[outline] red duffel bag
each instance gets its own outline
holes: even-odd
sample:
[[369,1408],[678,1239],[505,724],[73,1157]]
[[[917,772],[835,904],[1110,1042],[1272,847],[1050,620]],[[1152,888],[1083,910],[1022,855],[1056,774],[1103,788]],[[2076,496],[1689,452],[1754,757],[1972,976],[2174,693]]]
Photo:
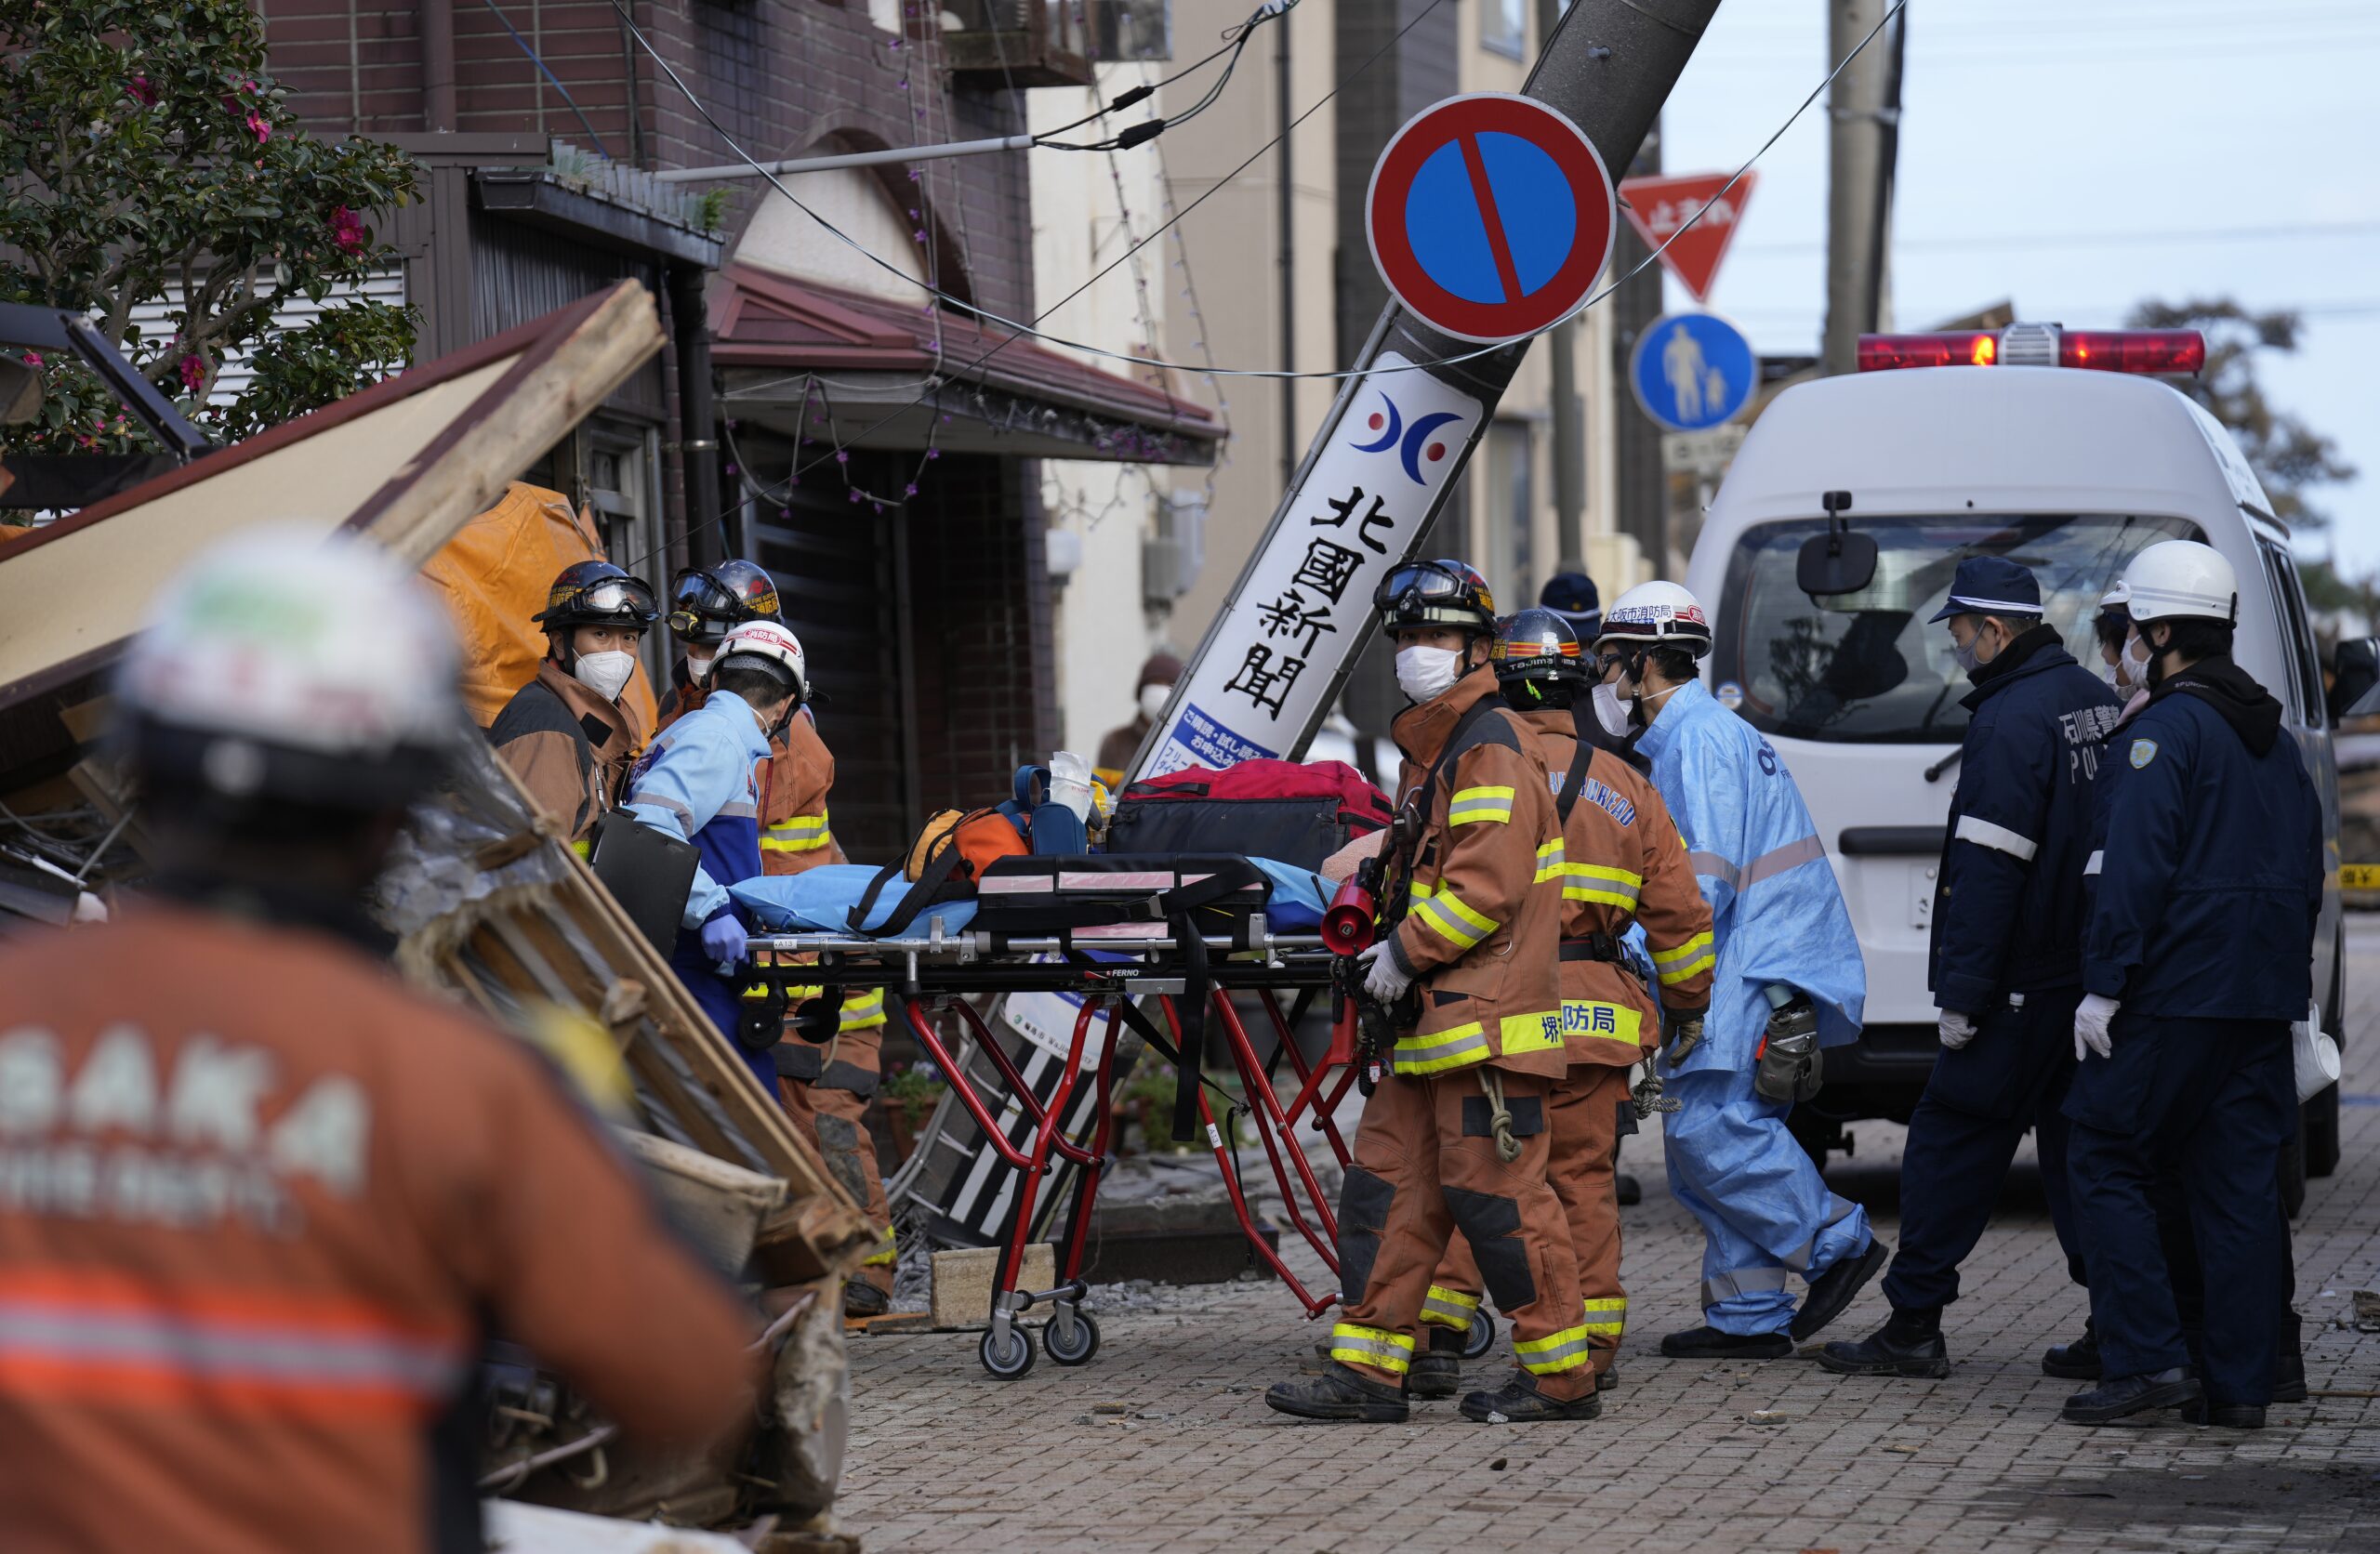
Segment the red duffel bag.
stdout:
[[1257,758],[1220,770],[1195,767],[1132,784],[1118,796],[1104,850],[1132,854],[1224,853],[1267,858],[1313,869],[1356,836],[1388,826],[1393,813],[1388,798],[1351,766],[1332,760],[1302,763]]

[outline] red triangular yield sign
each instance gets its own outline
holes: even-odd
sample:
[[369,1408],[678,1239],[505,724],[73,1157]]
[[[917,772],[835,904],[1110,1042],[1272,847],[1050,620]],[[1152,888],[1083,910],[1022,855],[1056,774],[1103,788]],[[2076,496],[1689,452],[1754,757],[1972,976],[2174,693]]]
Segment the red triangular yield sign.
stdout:
[[[1648,176],[1623,179],[1619,187],[1625,215],[1648,248],[1655,249],[1666,269],[1700,302],[1706,299],[1720,263],[1734,237],[1757,176],[1748,171],[1720,198],[1730,175]],[[1712,207],[1689,228],[1686,224],[1707,204]]]

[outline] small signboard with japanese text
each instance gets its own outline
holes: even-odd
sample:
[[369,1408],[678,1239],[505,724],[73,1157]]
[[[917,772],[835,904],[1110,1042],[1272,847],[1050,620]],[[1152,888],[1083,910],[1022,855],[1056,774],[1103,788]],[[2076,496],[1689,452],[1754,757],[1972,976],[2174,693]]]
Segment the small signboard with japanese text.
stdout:
[[1480,423],[1481,403],[1386,351],[1361,383],[1303,483],[1302,500],[1278,520],[1173,701],[1165,731],[1136,776],[1152,777],[1196,766],[1220,769],[1246,759],[1282,757],[1318,718],[1339,668],[1362,639],[1374,589],[1392,568],[1407,560]]

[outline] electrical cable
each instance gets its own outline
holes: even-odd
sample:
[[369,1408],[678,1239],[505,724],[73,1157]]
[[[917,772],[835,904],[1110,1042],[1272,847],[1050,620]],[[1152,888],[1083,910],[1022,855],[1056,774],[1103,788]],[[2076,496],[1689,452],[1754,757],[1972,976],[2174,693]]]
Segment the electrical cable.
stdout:
[[[1015,331],[962,370],[974,372],[1010,344],[1027,336],[1103,358],[1169,370],[1221,376],[1325,381],[1460,364],[1509,348],[1509,342],[1396,368],[1368,367],[1318,372],[1197,366],[1102,349],[1020,324],[953,297],[943,297],[953,307]],[[1659,259],[1668,247],[1695,226],[1792,127],[1860,53],[1906,8],[1908,0],[1895,0],[1883,18],[1858,42],[1712,196],[1637,265],[1586,298],[1559,323],[1573,318],[1607,297]],[[1044,319],[1086,291],[1181,221],[1263,155],[1381,59],[1445,1],[1433,1],[1296,118],[1167,221],[1037,316]],[[619,0],[609,0],[631,33],[697,112],[746,163],[760,172],[788,200],[841,242],[911,285],[916,282],[800,204],[720,126],[708,111],[635,25]],[[789,483],[848,451],[840,448],[789,470]],[[925,402],[923,397],[886,415],[861,430],[861,438]],[[741,508],[742,502],[688,529],[688,535],[718,526]]]
[[[1015,333],[969,366],[978,367],[1015,338],[1029,337],[1101,359],[1172,371],[1283,380],[1340,381],[1382,371],[1412,372],[1464,363],[1510,348],[1514,342],[1502,342],[1394,369],[1362,368],[1319,371],[1200,366],[1110,349],[1055,335],[977,306],[921,282],[869,250],[797,199],[781,182],[725,131],[707,107],[634,24],[621,0],[609,0],[634,37],[725,143],[791,204],[841,243],[906,284],[919,287],[947,307]],[[1179,220],[1259,159],[1395,45],[1446,0],[1431,0],[1427,6],[1361,64],[1172,219]],[[1908,0],[1896,0],[1884,16],[1818,85],[1788,118],[1724,184],[1711,204],[1730,191],[1847,67],[1906,7]],[[1578,316],[1648,267],[1675,241],[1696,226],[1712,204],[1707,204],[1631,270],[1582,301],[1557,323]],[[1160,228],[1036,318],[1046,318],[1127,259],[1165,230]]]
[[611,155],[605,148],[599,133],[561,80],[509,20],[495,0],[483,0],[486,6],[522,51],[554,87],[590,138],[598,153],[609,160]]

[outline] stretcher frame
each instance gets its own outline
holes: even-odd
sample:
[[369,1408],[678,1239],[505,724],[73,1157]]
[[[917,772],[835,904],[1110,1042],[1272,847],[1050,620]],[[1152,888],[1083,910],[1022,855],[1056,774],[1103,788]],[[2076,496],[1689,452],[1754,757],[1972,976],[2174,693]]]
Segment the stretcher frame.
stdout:
[[[1129,1026],[1162,1051],[1180,1047],[1187,979],[1179,943],[1167,934],[1010,936],[980,930],[948,933],[932,918],[929,934],[897,938],[800,932],[754,937],[759,979],[783,998],[796,986],[821,988],[828,1007],[847,994],[879,989],[897,1004],[911,1034],[945,1076],[953,1093],[1006,1167],[1018,1174],[1012,1225],[1001,1248],[980,1359],[992,1376],[1012,1380],[1031,1368],[1034,1341],[1019,1319],[1036,1305],[1050,1308],[1041,1343],[1057,1364],[1082,1365],[1096,1353],[1099,1339],[1082,1272],[1098,1185],[1113,1135],[1117,1037]],[[1221,1035],[1247,1095],[1247,1109],[1291,1225],[1334,1276],[1339,1270],[1336,1218],[1295,1132],[1302,1121],[1325,1139],[1343,1169],[1352,1156],[1333,1113],[1358,1074],[1350,1061],[1353,1010],[1341,1000],[1329,1050],[1309,1064],[1292,1034],[1313,997],[1332,997],[1339,959],[1318,934],[1205,935],[1210,1029]],[[968,995],[1038,992],[1065,993],[1081,998],[1056,1089],[1042,1101]],[[1197,1114],[1238,1225],[1255,1254],[1314,1318],[1338,1302],[1338,1291],[1312,1292],[1261,1233],[1250,1212],[1233,1144],[1215,1119],[1207,1083],[1199,1084]],[[1047,1291],[1017,1288],[1043,1182],[1064,1163],[1081,1167],[1082,1177],[1057,1243],[1057,1284]],[[931,1015],[955,1013],[959,1038],[971,1039],[996,1070],[1003,1095],[985,1095],[961,1062],[961,1039],[946,1039]],[[1270,1064],[1259,1056],[1231,994],[1255,994],[1278,1045]],[[1086,1148],[1067,1137],[1063,1121],[1083,1083],[1095,1087],[1091,1139]],[[1000,1113],[1023,1113],[1032,1128],[1024,1145],[1010,1142]],[[1300,1088],[1285,1106],[1273,1087],[1280,1062],[1289,1062]],[[1149,999],[1157,1015],[1134,1006]]]

